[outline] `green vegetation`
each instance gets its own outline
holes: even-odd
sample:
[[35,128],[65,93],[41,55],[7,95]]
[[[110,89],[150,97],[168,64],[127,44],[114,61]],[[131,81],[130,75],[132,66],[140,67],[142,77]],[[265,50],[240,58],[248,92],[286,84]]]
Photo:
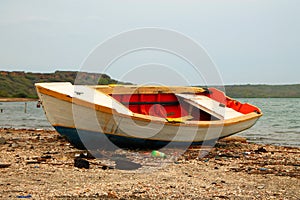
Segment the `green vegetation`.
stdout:
[[[71,71],[57,71],[53,73],[38,73],[12,72],[0,71],[0,97],[11,98],[37,98],[36,90],[35,89],[34,83],[41,82],[69,82],[74,83],[76,79],[76,84],[86,84],[86,85],[98,83],[99,84],[115,84],[119,82],[113,79],[112,79],[107,75],[104,74],[90,73]],[[122,83],[122,82],[118,84],[129,84],[127,83]]]
[[[86,84],[86,85],[98,83],[103,85],[108,84],[131,84],[129,83],[123,83],[116,80],[112,79],[107,75],[103,74],[81,72],[71,71],[57,71],[53,73],[38,73],[12,72],[0,71],[0,97],[17,98],[37,98],[36,89],[35,91],[34,83],[41,82],[69,82],[74,83],[76,79],[76,84]],[[300,98],[300,84],[296,84],[292,85],[231,85],[225,86],[227,96],[235,98],[254,98],[252,97],[261,98],[290,98],[288,97]]]
[[295,84],[291,85],[231,85],[225,86],[226,94],[227,96],[237,98],[300,98],[300,84]]

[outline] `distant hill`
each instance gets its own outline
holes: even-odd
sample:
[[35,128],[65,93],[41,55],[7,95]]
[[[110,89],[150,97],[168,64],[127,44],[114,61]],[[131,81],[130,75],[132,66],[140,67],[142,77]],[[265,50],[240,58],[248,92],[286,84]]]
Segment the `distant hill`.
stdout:
[[53,73],[37,73],[14,71],[15,72],[0,71],[0,97],[13,98],[37,98],[36,89],[35,91],[34,83],[41,82],[69,82],[74,83],[77,75],[81,77],[75,81],[80,80],[82,84],[95,84],[98,80],[98,84],[114,84],[118,83],[118,81],[110,78],[109,76],[104,74],[90,73],[81,72],[79,73],[75,71],[56,71]]
[[236,98],[254,98],[252,97],[261,98],[300,98],[300,84],[294,84],[292,85],[229,85],[225,86],[226,94],[228,96]]
[[[74,83],[75,79],[81,81],[77,84],[94,84],[96,83],[104,85],[107,84],[131,84],[129,83],[120,83],[107,75],[103,74],[71,71],[57,71],[53,73],[38,73],[14,72],[0,71],[0,97],[11,98],[37,98],[36,89],[35,91],[34,83],[41,82],[69,82]],[[235,98],[243,98],[264,97],[262,98],[281,97],[286,98],[291,97],[300,98],[300,84],[293,85],[229,85],[225,86],[226,91],[226,95]],[[81,78],[77,79],[76,78],[78,74]]]

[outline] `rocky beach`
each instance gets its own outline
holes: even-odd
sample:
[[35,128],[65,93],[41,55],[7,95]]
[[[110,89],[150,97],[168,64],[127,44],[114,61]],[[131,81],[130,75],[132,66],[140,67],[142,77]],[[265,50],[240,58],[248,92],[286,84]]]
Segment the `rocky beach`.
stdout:
[[[95,159],[85,151],[76,149],[54,131],[47,130],[11,129],[0,129],[0,147],[1,151],[0,160],[0,199],[18,199],[22,198],[35,199],[300,199],[300,149],[295,147],[287,147],[267,145],[261,145],[249,143],[243,138],[237,137],[231,137],[221,140],[203,157],[198,157],[203,149],[196,147],[190,148],[174,162],[165,162],[164,166],[148,170],[149,166],[133,170],[126,170],[118,169],[116,163],[103,159]],[[154,163],[159,163],[163,158],[151,158],[151,152],[143,152],[144,157],[135,159],[135,163],[142,165],[143,159],[153,159]],[[171,156],[166,153],[166,157]],[[83,162],[78,164],[78,160]]]

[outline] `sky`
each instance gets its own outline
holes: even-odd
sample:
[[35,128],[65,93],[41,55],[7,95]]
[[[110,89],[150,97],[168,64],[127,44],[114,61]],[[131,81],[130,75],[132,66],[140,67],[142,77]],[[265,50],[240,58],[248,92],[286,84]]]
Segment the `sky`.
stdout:
[[[26,0],[0,0],[0,70],[13,71],[42,72],[53,72],[57,70],[65,70],[80,71],[86,60],[93,50],[110,38],[126,31],[147,27],[153,27],[175,31],[190,38],[204,48],[208,55],[215,65],[221,79],[226,84],[287,84],[300,83],[300,36],[300,0],[163,0],[111,0],[107,1],[101,0]],[[113,64],[106,72],[115,79],[121,78],[127,81],[152,81],[167,80],[172,84],[183,76],[184,81],[177,83],[201,84],[201,77],[194,76],[191,65],[174,55],[148,50],[141,52],[135,52],[123,57]],[[138,68],[134,71],[142,76],[124,72]],[[210,78],[202,76],[202,80]],[[150,63],[155,64],[151,69]]]

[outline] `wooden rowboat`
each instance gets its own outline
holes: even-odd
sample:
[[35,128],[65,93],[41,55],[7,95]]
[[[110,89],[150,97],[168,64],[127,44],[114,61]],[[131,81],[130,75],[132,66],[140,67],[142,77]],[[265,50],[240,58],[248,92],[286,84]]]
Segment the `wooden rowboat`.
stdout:
[[110,142],[119,146],[128,147],[138,147],[147,148],[163,146],[168,144],[175,145],[185,145],[198,144],[208,141],[213,141],[239,132],[249,128],[254,125],[258,118],[262,116],[260,109],[248,103],[241,103],[224,95],[224,93],[214,88],[207,89],[198,87],[159,86],[115,85],[98,85],[94,86],[78,85],[73,85],[70,83],[36,83],[37,91],[47,117],[52,126],[62,135],[67,137],[70,142],[78,148],[98,148]]

